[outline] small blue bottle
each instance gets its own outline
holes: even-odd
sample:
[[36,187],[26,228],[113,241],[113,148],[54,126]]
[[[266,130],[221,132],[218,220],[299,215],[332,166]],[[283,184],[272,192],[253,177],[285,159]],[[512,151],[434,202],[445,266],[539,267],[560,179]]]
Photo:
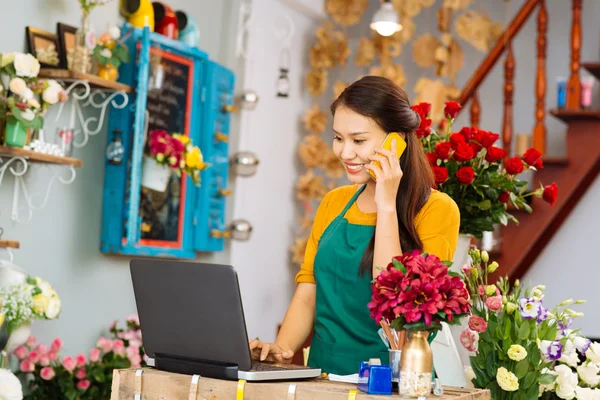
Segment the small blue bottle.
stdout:
[[567,85],[566,78],[562,77],[558,77],[557,80],[557,108],[560,109],[564,108],[566,105],[566,87]]

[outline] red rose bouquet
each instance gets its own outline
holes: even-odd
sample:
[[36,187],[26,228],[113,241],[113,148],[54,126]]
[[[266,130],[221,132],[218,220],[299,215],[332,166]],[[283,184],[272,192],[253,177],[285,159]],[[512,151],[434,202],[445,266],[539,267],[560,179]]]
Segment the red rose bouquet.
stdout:
[[499,138],[498,134],[470,127],[463,127],[459,132],[451,133],[451,127],[460,108],[459,103],[448,101],[444,112],[446,117],[444,133],[436,132],[432,127],[432,121],[428,118],[431,107],[428,103],[419,103],[412,108],[420,115],[421,125],[415,132],[420,139],[432,168],[437,189],[449,195],[458,205],[461,217],[459,233],[470,234],[480,239],[484,231],[494,231],[494,224],[501,223],[505,225],[511,220],[518,224],[517,219],[507,211],[506,203],[510,202],[517,208],[533,212],[525,198],[535,195],[554,205],[559,191],[556,182],[526,194],[527,182],[516,177],[526,169],[537,170],[543,168],[541,153],[534,148],[528,149],[522,157],[507,158],[504,150],[494,145]]
[[422,254],[417,250],[395,257],[385,270],[381,272],[372,285],[372,299],[368,305],[372,318],[379,322],[383,319],[390,321],[393,328],[398,331],[406,330],[411,331],[436,330],[441,329],[441,321],[450,324],[458,324],[460,318],[470,312],[469,294],[464,282],[459,275],[449,271],[450,262],[443,262],[435,255]]

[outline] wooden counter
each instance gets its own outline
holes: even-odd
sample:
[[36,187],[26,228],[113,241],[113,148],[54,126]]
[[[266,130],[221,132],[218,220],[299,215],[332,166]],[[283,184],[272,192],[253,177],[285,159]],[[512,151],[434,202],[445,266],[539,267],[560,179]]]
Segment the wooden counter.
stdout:
[[[215,400],[219,399],[236,400],[238,382],[213,379],[201,377],[196,387],[197,393],[189,395],[192,381],[192,376],[160,371],[152,368],[145,368],[141,375],[141,379],[136,377],[136,369],[130,369],[114,370],[113,375],[111,400],[127,400],[134,399],[135,395],[141,392],[141,400]],[[323,400],[327,399],[340,400],[349,400],[349,390],[356,390],[356,385],[319,380],[314,380],[287,382],[246,382],[243,400]],[[438,397],[431,395],[427,399],[454,400],[491,400],[490,391],[478,389],[466,389],[445,387],[443,396]],[[389,398],[399,398],[397,394],[390,396],[374,396],[358,391],[355,399],[362,400],[371,400]],[[291,383],[296,385],[295,396],[288,393]],[[138,388],[141,381],[141,389],[138,393]]]

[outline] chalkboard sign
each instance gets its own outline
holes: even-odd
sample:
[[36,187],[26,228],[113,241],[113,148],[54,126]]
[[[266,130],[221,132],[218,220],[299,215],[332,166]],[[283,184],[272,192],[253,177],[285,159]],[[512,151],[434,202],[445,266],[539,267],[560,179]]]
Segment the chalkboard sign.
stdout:
[[[191,115],[191,93],[193,85],[194,65],[191,59],[182,57],[172,53],[152,47],[150,51],[150,71],[147,100],[148,133],[154,130],[164,130],[170,134],[177,133],[189,135],[189,127]],[[172,173],[167,192],[158,192],[142,187],[140,200],[141,234],[140,244],[152,245],[168,247],[180,247],[182,240],[184,222],[183,218],[185,205],[186,181],[185,177],[180,178]]]

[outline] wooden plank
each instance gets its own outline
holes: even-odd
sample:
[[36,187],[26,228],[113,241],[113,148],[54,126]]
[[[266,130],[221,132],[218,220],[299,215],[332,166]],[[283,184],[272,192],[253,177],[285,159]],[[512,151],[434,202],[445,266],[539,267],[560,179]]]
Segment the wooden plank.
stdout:
[[[289,384],[296,384],[295,400],[347,400],[349,391],[356,388],[356,385],[348,384],[318,379],[311,380],[288,382],[247,382],[245,386],[244,400],[278,400],[288,398]],[[145,400],[157,400],[161,399],[180,400],[188,400],[191,381],[192,376],[161,371],[151,368],[145,368],[142,374],[142,382],[141,397]],[[236,399],[237,381],[227,381],[201,377],[198,383],[196,399],[207,400]],[[111,400],[133,399],[135,395],[135,369],[122,369],[113,371],[113,378]],[[492,399],[488,390],[445,387],[443,396],[435,397],[441,400],[487,400]],[[358,391],[357,400],[381,400],[382,396],[369,395]]]
[[56,80],[71,81],[83,80],[89,83],[91,88],[112,90],[119,91],[123,91],[127,93],[133,93],[134,91],[132,87],[124,84],[103,79],[95,75],[75,72],[65,69],[41,68],[38,76],[41,78],[56,79]]
[[582,67],[592,74],[592,75],[598,79],[600,79],[600,62],[584,62],[586,63],[582,63]]
[[600,120],[600,111],[596,110],[582,110],[584,109],[572,110],[563,109],[557,110],[550,110],[550,114],[566,123],[573,121],[599,120]]
[[20,243],[18,241],[10,240],[4,240],[0,239],[0,248],[12,248],[17,249],[20,247]]
[[82,167],[83,163],[81,160],[70,157],[63,157],[40,153],[18,147],[8,146],[0,146],[0,156],[19,156],[27,159],[31,162],[36,162],[52,164],[69,165],[76,167]]

